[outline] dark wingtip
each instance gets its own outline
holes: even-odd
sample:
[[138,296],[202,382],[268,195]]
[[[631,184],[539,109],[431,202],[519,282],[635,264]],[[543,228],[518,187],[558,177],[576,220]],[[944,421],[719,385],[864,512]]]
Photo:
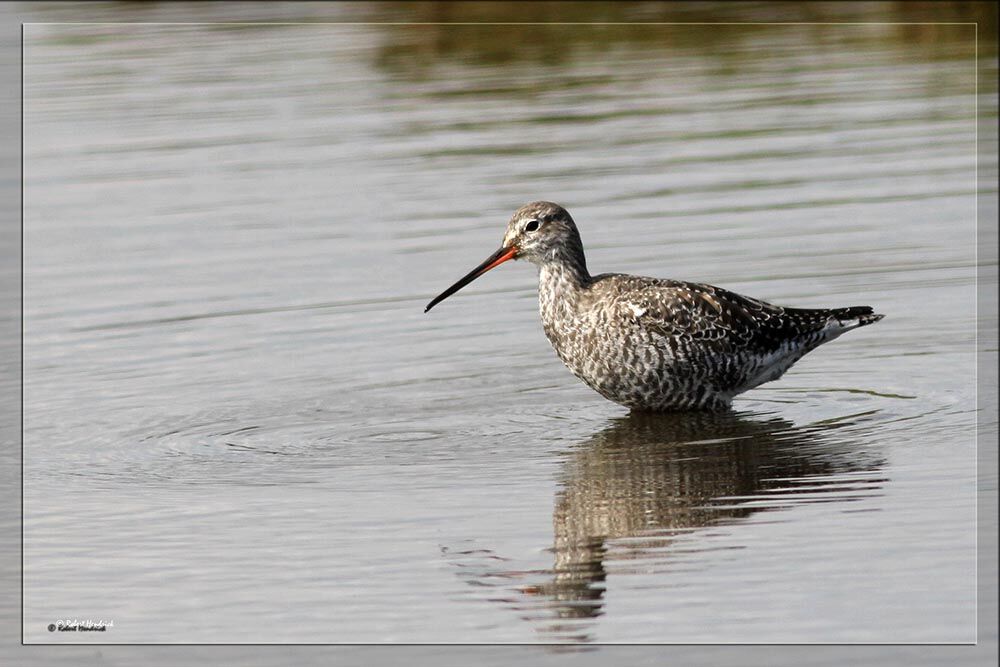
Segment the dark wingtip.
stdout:
[[883,319],[886,315],[877,313],[869,306],[858,306],[839,309],[833,313],[841,321],[857,320],[857,326],[864,326],[875,323]]
[[854,306],[845,308],[834,309],[828,313],[841,323],[841,325],[850,329],[873,324],[883,319],[886,315],[877,313],[869,306]]

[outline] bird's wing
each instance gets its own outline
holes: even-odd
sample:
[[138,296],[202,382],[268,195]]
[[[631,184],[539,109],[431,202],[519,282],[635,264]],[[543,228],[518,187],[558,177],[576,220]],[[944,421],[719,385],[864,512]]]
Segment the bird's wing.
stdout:
[[794,333],[786,330],[789,324],[783,308],[706,284],[651,279],[621,293],[617,301],[621,317],[635,317],[646,330],[672,340],[684,340],[721,351],[733,351],[750,348],[764,350],[776,348],[779,343]]

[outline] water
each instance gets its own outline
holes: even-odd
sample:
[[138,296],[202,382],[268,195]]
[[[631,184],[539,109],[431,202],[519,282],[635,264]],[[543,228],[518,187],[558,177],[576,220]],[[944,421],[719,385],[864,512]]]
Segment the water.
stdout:
[[[24,638],[26,642],[275,643],[971,642],[976,640],[975,65],[968,35],[958,30],[926,40],[897,26],[541,27],[326,25],[104,25],[25,27],[24,230]],[[887,319],[813,352],[780,381],[739,397],[732,416],[631,417],[578,383],[560,364],[539,329],[532,268],[507,264],[425,315],[423,304],[494,250],[514,207],[540,197],[567,205],[581,229],[591,268],[704,281],[793,307],[874,305]],[[48,632],[49,623],[71,618],[115,621],[107,633]]]

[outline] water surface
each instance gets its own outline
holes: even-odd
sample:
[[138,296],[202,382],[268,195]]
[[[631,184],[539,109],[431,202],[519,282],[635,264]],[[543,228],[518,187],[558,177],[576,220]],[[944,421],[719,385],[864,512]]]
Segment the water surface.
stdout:
[[[319,25],[101,25],[30,25],[25,28],[25,136],[24,635],[26,642],[534,643],[970,642],[975,640],[975,66],[969,35],[956,31],[927,41],[892,26],[682,26],[554,27]],[[739,397],[730,415],[632,416],[579,384],[558,362],[538,326],[534,270],[507,264],[426,315],[423,304],[494,250],[513,208],[541,197],[565,204],[580,225],[591,268],[704,281],[792,307],[872,305],[888,317],[808,356],[780,381]],[[65,617],[114,620],[108,633],[49,633],[45,626]],[[537,46],[567,39],[559,53]]]

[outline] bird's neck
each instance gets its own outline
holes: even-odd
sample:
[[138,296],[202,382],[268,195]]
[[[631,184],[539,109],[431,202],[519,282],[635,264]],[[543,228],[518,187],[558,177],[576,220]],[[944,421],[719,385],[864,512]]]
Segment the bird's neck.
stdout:
[[578,236],[574,235],[564,244],[559,245],[546,251],[544,261],[540,263],[540,273],[576,287],[583,287],[590,283],[591,277],[588,271],[582,244]]
[[540,265],[539,272],[540,287],[561,291],[577,290],[585,287],[591,283],[591,277],[586,266],[585,260],[581,257],[563,257],[557,256],[552,259]]
[[584,265],[550,260],[539,267],[539,304],[542,321],[547,335],[552,338],[551,328],[557,323],[575,320],[580,311],[581,301],[584,297],[585,291],[592,280]]

